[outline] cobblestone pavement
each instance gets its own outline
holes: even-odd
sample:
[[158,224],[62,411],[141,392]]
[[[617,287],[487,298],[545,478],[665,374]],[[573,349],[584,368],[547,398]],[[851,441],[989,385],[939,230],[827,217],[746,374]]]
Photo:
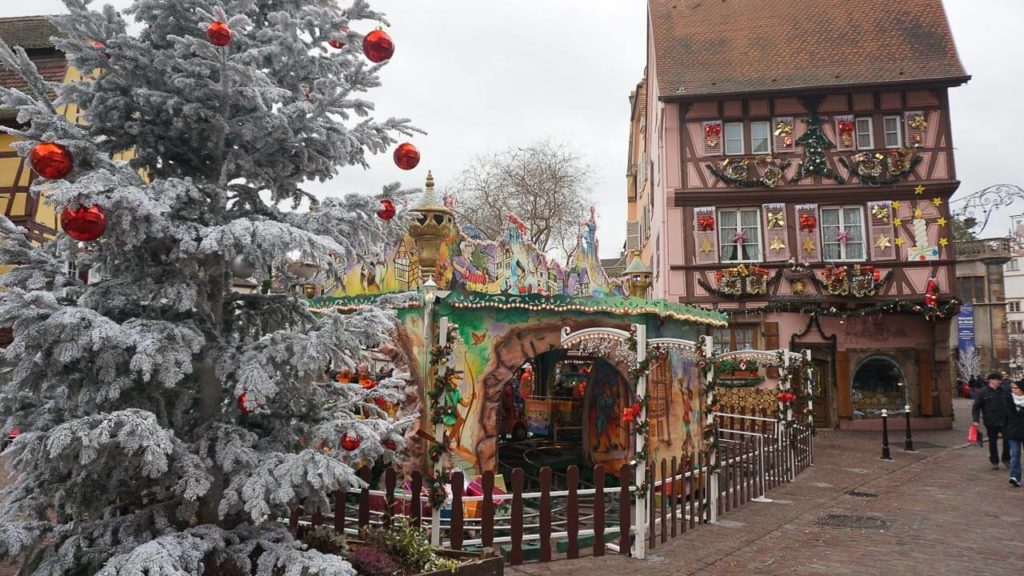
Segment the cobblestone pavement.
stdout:
[[[704,526],[659,546],[644,561],[615,556],[505,568],[513,576],[541,574],[698,575],[902,575],[1024,575],[1024,488],[1012,489],[1006,469],[991,470],[985,449],[964,445],[969,418],[969,400],[955,401],[958,418],[953,430],[915,433],[915,454],[902,451],[903,431],[892,432],[892,461],[881,460],[880,432],[820,432],[815,440],[815,466],[800,475],[794,482],[771,491],[772,504],[750,503],[723,516],[721,525]],[[869,529],[824,526],[821,522],[827,515],[865,517],[879,520],[885,525]],[[851,491],[878,495],[874,497],[850,496]]]
[[[815,466],[767,495],[775,501],[766,504],[750,503],[723,516],[721,524],[701,527],[660,545],[643,561],[617,556],[508,567],[505,573],[517,576],[546,574],[607,576],[648,575],[830,575],[1020,575],[1024,572],[1024,488],[1011,489],[1006,470],[991,471],[985,450],[964,444],[970,407],[967,400],[956,400],[957,421],[954,430],[915,433],[915,453],[902,452],[902,431],[893,432],[892,462],[880,460],[880,432],[819,432],[815,441]],[[819,524],[826,515],[867,517],[885,522],[881,529],[835,528]],[[851,491],[874,494],[878,497],[857,497],[846,494]],[[14,572],[0,566],[0,576]]]

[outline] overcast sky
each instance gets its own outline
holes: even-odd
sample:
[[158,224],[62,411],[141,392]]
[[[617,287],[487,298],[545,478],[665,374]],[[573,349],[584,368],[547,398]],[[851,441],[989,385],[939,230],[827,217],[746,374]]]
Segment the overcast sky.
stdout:
[[[597,170],[593,195],[598,211],[602,256],[614,256],[624,244],[626,150],[628,140],[629,94],[641,76],[645,61],[646,5],[645,0],[372,0],[372,5],[388,14],[397,53],[382,74],[383,86],[368,96],[378,104],[378,116],[406,116],[430,134],[413,139],[423,154],[420,167],[409,173],[396,169],[388,156],[374,158],[369,172],[351,167],[332,182],[313,187],[323,195],[353,191],[378,192],[383,184],[398,180],[409,186],[420,186],[430,168],[441,188],[475,156],[546,137],[564,140],[578,149]],[[962,61],[973,79],[965,86],[951,90],[953,130],[960,195],[1001,183],[1024,185],[1024,124],[1019,103],[1024,91],[1024,48],[1019,39],[1024,21],[1024,0],[944,0]],[[55,13],[64,9],[60,0],[0,1],[0,16]],[[984,235],[1001,235],[1009,228],[1009,213],[1024,213],[1024,202],[994,218]],[[118,9],[129,5],[131,0],[113,0]]]

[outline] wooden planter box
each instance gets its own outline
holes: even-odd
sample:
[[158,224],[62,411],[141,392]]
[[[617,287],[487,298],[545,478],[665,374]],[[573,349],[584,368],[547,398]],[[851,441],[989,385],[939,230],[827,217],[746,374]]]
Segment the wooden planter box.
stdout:
[[752,370],[742,371],[736,370],[738,371],[724,372],[718,376],[722,379],[751,379],[756,378],[760,375],[758,370]]

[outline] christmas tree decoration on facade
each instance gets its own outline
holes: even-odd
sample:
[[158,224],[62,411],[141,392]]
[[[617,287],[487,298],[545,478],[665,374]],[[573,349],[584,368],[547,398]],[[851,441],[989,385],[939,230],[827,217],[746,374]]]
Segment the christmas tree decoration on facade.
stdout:
[[65,208],[60,215],[61,228],[72,238],[79,241],[94,241],[101,237],[106,230],[107,224],[106,214],[100,206],[94,205],[89,207]]
[[42,177],[52,180],[63,179],[75,169],[71,152],[61,145],[53,142],[42,142],[34,146],[30,154],[30,162],[34,171]]
[[371,62],[380,63],[390,59],[393,55],[395,50],[395,46],[390,36],[381,29],[377,29],[366,35],[363,41],[363,50],[365,55]]
[[793,184],[810,176],[817,176],[834,180],[837,183],[843,183],[843,179],[834,170],[827,160],[826,151],[835,147],[823,130],[820,116],[815,113],[807,121],[808,125],[807,130],[801,137],[796,140],[796,144],[804,147],[804,159],[798,166],[796,174],[790,180]]

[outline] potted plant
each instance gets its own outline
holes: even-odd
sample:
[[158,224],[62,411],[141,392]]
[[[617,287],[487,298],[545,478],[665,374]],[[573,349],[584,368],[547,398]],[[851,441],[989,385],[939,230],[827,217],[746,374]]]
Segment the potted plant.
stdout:
[[720,379],[750,379],[759,377],[759,365],[757,361],[745,359],[724,359],[717,364],[717,372]]

